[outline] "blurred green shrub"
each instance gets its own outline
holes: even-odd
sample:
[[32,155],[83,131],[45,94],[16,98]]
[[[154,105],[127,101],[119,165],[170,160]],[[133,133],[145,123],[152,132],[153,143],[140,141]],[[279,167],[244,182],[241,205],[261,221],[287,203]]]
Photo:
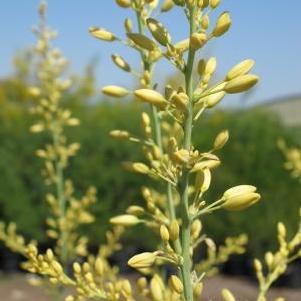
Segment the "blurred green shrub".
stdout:
[[[289,142],[296,143],[298,138],[294,132],[284,126],[277,117],[262,110],[253,110],[235,112],[217,111],[207,116],[195,132],[198,147],[205,150],[213,143],[215,135],[224,128],[229,128],[231,139],[220,155],[224,165],[214,175],[217,179],[217,185],[210,198],[214,201],[225,189],[239,183],[254,183],[262,195],[264,201],[243,213],[237,214],[233,213],[209,216],[204,224],[208,233],[212,233],[220,242],[226,235],[234,235],[245,231],[250,237],[250,248],[257,253],[270,248],[276,222],[280,220],[286,223],[289,230],[296,222],[296,212],[300,203],[301,187],[295,183],[283,169],[283,158],[275,143],[280,136]],[[76,161],[72,162],[75,187],[83,190],[90,184],[97,186],[99,201],[94,209],[98,219],[90,234],[92,242],[96,244],[102,240],[109,217],[122,212],[132,202],[141,199],[137,188],[145,184],[145,178],[123,171],[120,162],[133,159],[137,161],[140,155],[134,145],[126,144],[119,148],[119,142],[108,138],[108,132],[113,129],[120,128],[136,133],[139,129],[141,106],[131,102],[113,103],[101,99],[89,101],[94,92],[92,68],[87,68],[86,76],[78,79],[78,87],[65,96],[65,101],[77,117],[82,121],[82,125],[72,132],[74,140],[79,142],[82,146]],[[34,150],[43,144],[42,138],[29,134],[28,128],[33,122],[29,110],[30,105],[26,92],[26,75],[22,74],[22,79],[17,73],[14,77],[0,82],[0,171],[0,219],[17,221],[24,234],[41,240],[45,216],[44,193],[40,175],[41,162],[34,155]],[[132,233],[131,239],[133,243],[146,246],[148,241],[135,241],[135,233]]]

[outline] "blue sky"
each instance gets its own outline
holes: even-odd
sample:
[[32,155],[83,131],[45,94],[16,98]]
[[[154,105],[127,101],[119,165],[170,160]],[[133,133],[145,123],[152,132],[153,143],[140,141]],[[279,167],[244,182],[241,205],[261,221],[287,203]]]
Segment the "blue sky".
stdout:
[[[301,0],[282,1],[268,0],[261,1],[247,0],[223,0],[220,10],[230,10],[233,21],[233,26],[230,32],[222,38],[215,41],[204,51],[204,56],[213,55],[218,58],[218,75],[223,76],[232,65],[246,58],[252,58],[256,60],[255,72],[260,75],[261,81],[255,92],[247,99],[248,103],[254,103],[293,94],[301,94],[301,20],[300,16],[301,6]],[[139,68],[132,52],[116,43],[112,44],[104,43],[90,37],[87,31],[88,27],[92,25],[103,26],[119,35],[123,33],[123,20],[128,15],[129,11],[116,7],[114,0],[49,0],[49,24],[59,31],[59,38],[56,42],[57,46],[63,50],[65,54],[71,61],[73,70],[80,73],[92,57],[99,57],[99,64],[97,68],[97,75],[99,87],[108,84],[132,84],[134,80],[128,79],[127,75],[116,69],[110,59],[110,53],[120,53],[137,68]],[[35,42],[31,32],[31,26],[35,24],[37,20],[36,8],[39,2],[38,0],[1,0],[0,5],[0,76],[3,77],[11,72],[11,59],[16,50],[21,49]],[[161,21],[169,28],[174,41],[186,37],[187,27],[183,14],[179,9],[175,9],[169,16],[162,15]],[[163,62],[157,69],[157,73],[160,79],[172,73],[173,69]]]

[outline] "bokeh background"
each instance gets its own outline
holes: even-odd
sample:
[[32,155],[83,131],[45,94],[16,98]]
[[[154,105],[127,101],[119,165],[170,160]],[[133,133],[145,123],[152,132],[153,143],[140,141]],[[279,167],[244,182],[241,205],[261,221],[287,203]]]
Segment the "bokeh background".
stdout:
[[[287,225],[289,233],[295,229],[298,217],[298,209],[301,203],[301,185],[289,176],[283,166],[284,158],[277,146],[277,140],[282,137],[290,145],[298,146],[301,142],[301,34],[300,1],[245,1],[225,0],[220,8],[231,12],[233,23],[230,33],[212,43],[203,53],[204,57],[215,56],[219,59],[217,77],[224,75],[231,66],[244,59],[251,57],[256,61],[255,73],[261,76],[260,84],[253,91],[242,96],[226,98],[221,107],[203,119],[195,131],[195,140],[200,149],[208,149],[218,131],[228,127],[231,135],[230,141],[221,154],[223,165],[215,175],[216,183],[211,194],[212,198],[221,194],[226,188],[241,183],[253,183],[262,194],[262,203],[240,214],[219,214],[208,217],[205,223],[206,231],[220,242],[228,235],[234,235],[244,232],[249,235],[250,241],[247,255],[242,259],[234,258],[230,270],[239,273],[250,274],[250,258],[254,255],[262,256],[263,250],[275,247],[275,228],[277,221],[281,220]],[[117,128],[124,128],[136,133],[139,126],[139,114],[144,108],[130,100],[116,102],[100,94],[100,86],[114,84],[135,88],[137,82],[116,69],[110,59],[112,53],[119,53],[138,69],[140,64],[127,49],[117,44],[106,44],[89,37],[88,27],[92,25],[103,26],[119,35],[123,34],[123,21],[128,12],[116,7],[115,1],[107,0],[50,0],[48,23],[60,33],[56,45],[63,51],[70,61],[69,71],[75,81],[73,89],[65,95],[64,101],[81,121],[81,126],[69,132],[72,139],[81,143],[82,148],[72,165],[70,173],[79,192],[84,191],[90,184],[97,187],[99,200],[93,209],[98,218],[96,223],[83,231],[90,235],[93,248],[102,242],[109,218],[123,211],[129,204],[142,202],[139,187],[146,182],[145,178],[129,174],[121,168],[120,161],[142,158],[141,154],[134,145],[117,142],[108,138],[108,131]],[[33,154],[43,141],[43,137],[34,136],[27,130],[34,121],[28,110],[29,97],[25,88],[32,82],[32,59],[29,49],[35,41],[30,29],[37,20],[36,10],[39,0],[10,1],[0,1],[0,219],[6,221],[15,220],[25,236],[42,241],[45,245],[49,243],[44,235],[46,212],[44,199],[45,191],[40,174],[41,163]],[[162,16],[163,23],[169,28],[175,41],[184,38],[187,30],[184,18],[177,9],[167,16]],[[155,79],[160,83],[182,80],[164,61],[156,70]],[[0,269],[4,271],[15,270],[19,260],[0,246]],[[146,248],[154,241],[137,239],[137,229],[129,233],[126,239],[131,248]],[[286,284],[292,286],[301,285],[300,264],[290,279]],[[245,263],[242,270],[237,268],[236,261]]]

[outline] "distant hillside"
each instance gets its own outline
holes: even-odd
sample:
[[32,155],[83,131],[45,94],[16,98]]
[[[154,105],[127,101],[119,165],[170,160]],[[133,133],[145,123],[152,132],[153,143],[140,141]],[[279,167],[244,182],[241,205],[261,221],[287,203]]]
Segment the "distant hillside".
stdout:
[[268,101],[260,105],[260,107],[262,107],[266,109],[276,113],[280,116],[284,123],[290,126],[301,126],[301,95],[296,95],[292,96],[284,97],[270,101]]

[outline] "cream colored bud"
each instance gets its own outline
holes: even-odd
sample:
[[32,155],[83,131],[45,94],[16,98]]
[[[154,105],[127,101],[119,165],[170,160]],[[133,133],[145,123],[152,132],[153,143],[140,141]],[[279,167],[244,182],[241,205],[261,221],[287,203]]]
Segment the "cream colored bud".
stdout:
[[118,5],[123,8],[127,8],[131,6],[131,0],[115,0]]
[[232,94],[244,92],[248,90],[254,86],[258,81],[258,77],[254,75],[250,74],[246,74],[248,75],[243,75],[235,78],[228,82],[225,87],[224,90],[226,92],[230,94]]
[[202,293],[203,289],[203,283],[197,283],[194,288],[193,290],[193,294],[196,299],[199,299]]
[[45,130],[45,126],[43,124],[37,123],[39,124],[35,124],[30,127],[30,132],[34,133],[38,133],[43,131]]
[[169,228],[170,239],[173,241],[176,241],[179,237],[180,228],[178,223],[177,220],[173,220],[170,225]]
[[173,153],[172,157],[173,161],[177,164],[181,164],[186,163],[189,161],[190,157],[189,151],[185,149],[180,149],[182,150],[179,150],[174,153]]
[[160,236],[163,242],[167,243],[168,242],[170,237],[169,232],[166,226],[165,225],[161,225],[160,228]]
[[205,33],[193,33],[191,37],[190,38],[190,45],[192,49],[197,50],[204,46],[207,41],[207,37]]
[[95,270],[98,275],[103,276],[105,271],[105,265],[102,259],[101,258],[97,258],[95,262]]
[[127,33],[131,33],[133,29],[133,25],[131,20],[130,18],[126,18],[124,22],[124,26]]
[[217,37],[221,36],[226,33],[229,29],[231,25],[231,20],[230,16],[228,12],[225,12],[219,16],[218,20],[214,29],[212,33],[213,36]]
[[180,41],[174,45],[175,48],[181,52],[184,52],[188,50],[189,48],[190,43],[190,39],[189,38],[187,39]]
[[33,97],[37,97],[41,95],[41,90],[37,87],[31,86],[33,87],[28,87],[28,93],[31,94],[29,95]]
[[271,267],[274,261],[274,256],[271,252],[267,252],[265,255],[265,260],[268,267]]
[[112,33],[102,28],[96,27],[92,26],[94,27],[90,27],[89,30],[90,34],[94,37],[105,41],[112,41],[116,40],[116,36]]
[[207,14],[203,16],[201,21],[201,25],[202,29],[206,30],[208,29],[210,20],[208,15]]
[[121,69],[126,72],[130,72],[131,71],[131,67],[130,66],[121,56],[117,55],[112,55],[112,59],[116,66],[117,66]]
[[163,289],[161,284],[162,284],[158,275],[156,275],[151,279],[150,284],[150,290],[152,297],[154,301],[163,301]]
[[197,220],[194,220],[191,226],[191,238],[194,240],[196,240],[199,236],[201,232],[202,228],[202,224],[200,220],[199,219],[195,219]]
[[70,295],[66,297],[65,300],[66,301],[73,301],[76,299],[71,295]]
[[222,294],[224,301],[236,301],[236,300],[232,293],[227,289],[223,289],[222,292]]
[[147,21],[147,25],[151,33],[155,40],[163,46],[165,46],[171,42],[171,38],[167,30],[161,23],[156,20],[152,18],[148,18]]
[[142,215],[145,211],[143,207],[135,205],[131,205],[133,206],[128,207],[126,211],[127,214],[138,216]]
[[174,4],[173,0],[164,0],[164,1],[160,9],[162,13],[163,12],[167,12],[172,9],[172,8],[174,5]]
[[262,271],[262,266],[261,262],[257,259],[255,259],[254,262],[254,267],[256,272],[258,273]]
[[151,122],[149,115],[147,113],[143,112],[141,116],[142,122],[143,127],[147,127],[150,126]]
[[227,130],[223,130],[225,131],[220,132],[217,136],[214,142],[214,149],[217,150],[222,149],[227,142],[229,138],[229,131]]
[[225,79],[229,81],[240,76],[247,74],[253,67],[255,63],[254,60],[248,59],[247,59],[234,66],[228,73]]
[[200,171],[208,168],[209,169],[214,169],[218,167],[221,163],[220,160],[217,160],[212,159],[208,160],[205,160],[195,164],[193,168],[189,171],[192,173]]
[[111,218],[109,222],[115,225],[126,226],[124,227],[133,226],[138,224],[142,221],[140,219],[133,215],[127,214],[123,214],[125,215],[121,215]]
[[256,187],[249,185],[239,185],[227,190],[224,194],[223,197],[225,201],[223,205],[225,209],[233,211],[242,210],[251,206],[256,203],[260,200],[260,196],[259,194],[254,191],[256,191]]
[[128,265],[132,267],[133,268],[138,269],[143,268],[147,268],[153,265],[156,259],[156,254],[154,253],[149,252],[145,252],[134,256],[128,261]]
[[144,277],[140,277],[137,281],[137,286],[140,291],[142,291],[146,288],[148,283],[147,284],[147,279]]
[[122,287],[123,291],[127,297],[131,296],[132,294],[132,288],[130,283],[129,280],[124,280],[122,283]]
[[172,102],[176,107],[178,109],[181,111],[186,112],[187,110],[187,108],[189,101],[188,95],[182,92],[181,93],[177,93],[172,96],[171,100]]
[[204,73],[207,74],[211,75],[215,72],[217,65],[217,61],[215,57],[211,57],[207,62],[206,64]]
[[282,222],[278,222],[277,226],[278,232],[278,233],[281,237],[285,237],[286,235],[286,230],[285,226]]
[[137,45],[142,48],[150,51],[154,51],[156,48],[157,47],[154,41],[153,41],[147,37],[141,34],[137,33],[128,33],[127,35],[130,40],[131,40]]
[[102,88],[102,92],[107,95],[109,96],[116,97],[123,97],[127,95],[128,95],[129,91],[126,89],[125,88],[113,85],[109,85]]
[[126,139],[130,137],[130,133],[126,131],[120,130],[113,130],[111,131],[110,132],[110,136],[115,139]]
[[141,101],[145,102],[161,107],[165,107],[168,103],[164,97],[163,95],[156,91],[149,89],[139,89],[134,92],[135,96]]
[[150,170],[148,166],[143,163],[139,162],[136,162],[132,163],[132,170],[135,172],[143,174],[148,174]]
[[220,103],[223,98],[225,97],[226,93],[222,91],[222,92],[215,93],[210,95],[206,97],[201,100],[206,106],[207,108],[211,108],[215,107],[218,103]]
[[195,183],[195,189],[203,193],[205,192],[209,189],[211,182],[211,172],[209,168],[205,168],[205,169],[198,172],[196,176]]
[[210,2],[210,6],[213,10],[214,9],[218,7],[221,1],[222,0],[211,0]]
[[176,293],[181,294],[183,293],[183,286],[182,282],[176,275],[172,275],[170,278],[170,283],[171,287]]

